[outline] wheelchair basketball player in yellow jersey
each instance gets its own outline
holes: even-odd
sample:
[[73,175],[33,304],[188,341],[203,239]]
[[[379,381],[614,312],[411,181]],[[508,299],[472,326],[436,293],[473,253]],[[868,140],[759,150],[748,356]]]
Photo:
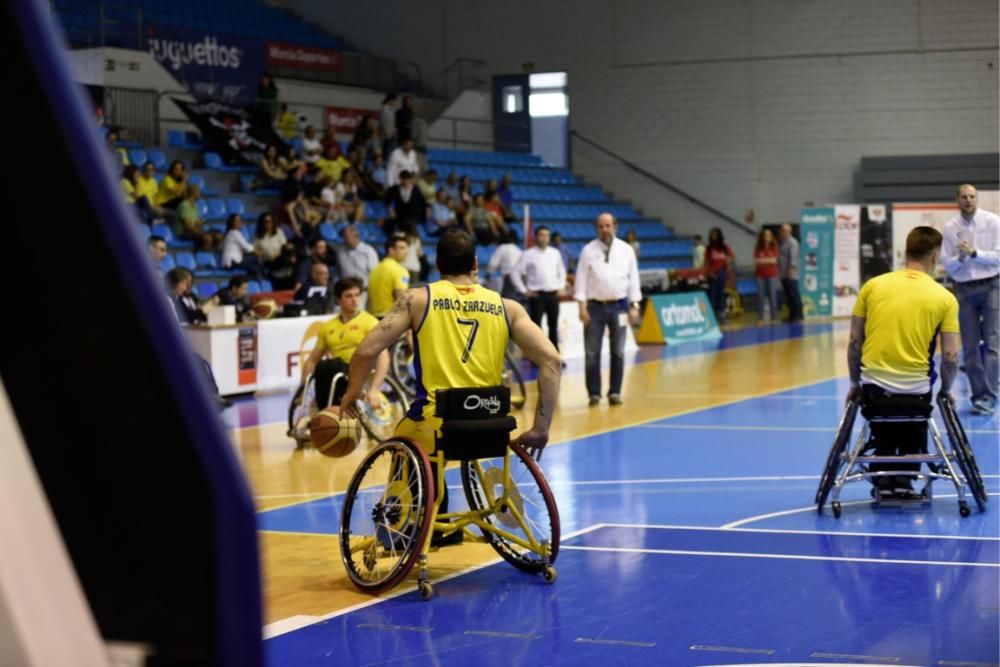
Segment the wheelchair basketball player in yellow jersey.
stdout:
[[558,399],[561,365],[559,353],[539,327],[532,322],[522,306],[476,283],[478,269],[474,240],[465,230],[451,229],[438,240],[436,263],[442,279],[423,287],[409,289],[394,304],[390,311],[359,345],[350,363],[350,382],[341,404],[342,414],[356,417],[356,402],[363,392],[363,378],[368,376],[377,358],[409,329],[414,334],[417,396],[407,415],[397,426],[395,436],[411,439],[429,454],[435,450],[435,435],[440,436],[441,419],[435,416],[435,400],[438,389],[492,387],[502,384],[504,353],[511,338],[538,368],[538,399],[533,426],[513,441],[525,448],[528,453],[539,459],[548,439],[548,432]]

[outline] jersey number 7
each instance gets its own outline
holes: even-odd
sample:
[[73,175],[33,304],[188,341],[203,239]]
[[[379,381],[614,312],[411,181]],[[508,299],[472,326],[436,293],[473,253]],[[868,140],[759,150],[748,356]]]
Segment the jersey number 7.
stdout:
[[461,363],[467,363],[479,326],[479,320],[458,318],[457,321],[459,324],[472,327],[461,359]]

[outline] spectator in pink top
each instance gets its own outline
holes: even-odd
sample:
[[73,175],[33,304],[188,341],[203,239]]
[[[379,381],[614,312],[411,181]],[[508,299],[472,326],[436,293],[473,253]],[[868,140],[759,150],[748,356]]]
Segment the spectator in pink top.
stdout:
[[704,265],[708,275],[710,301],[720,321],[725,321],[725,290],[733,268],[733,253],[730,247],[725,243],[723,233],[718,227],[710,229],[705,256]]
[[779,249],[774,233],[766,228],[761,230],[757,240],[754,253],[755,273],[756,280],[759,324],[763,324],[765,320],[765,301],[769,306],[770,320],[772,324],[777,322],[778,253]]

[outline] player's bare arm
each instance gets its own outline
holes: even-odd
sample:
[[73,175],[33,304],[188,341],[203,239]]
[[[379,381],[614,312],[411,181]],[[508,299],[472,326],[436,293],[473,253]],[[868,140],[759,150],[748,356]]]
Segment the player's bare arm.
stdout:
[[516,302],[504,298],[504,305],[510,321],[511,335],[526,357],[534,363],[539,370],[537,386],[539,395],[533,425],[529,430],[519,436],[514,442],[523,446],[538,459],[548,441],[548,433],[558,400],[561,372],[561,358],[558,351],[539,327],[532,322],[523,307]]
[[865,318],[852,315],[850,335],[847,351],[847,362],[850,376],[851,386],[847,398],[849,400],[860,395],[861,369],[862,350],[865,334]]
[[954,402],[951,392],[951,388],[959,369],[959,361],[960,335],[956,333],[941,333],[941,351],[942,355],[941,368],[941,383],[940,392],[946,396],[950,401]]
[[353,417],[358,416],[354,405],[361,396],[364,383],[380,355],[413,326],[414,313],[422,314],[426,305],[426,292],[420,289],[410,289],[397,299],[389,312],[359,345],[352,358],[349,373],[349,385],[341,404],[341,413]]

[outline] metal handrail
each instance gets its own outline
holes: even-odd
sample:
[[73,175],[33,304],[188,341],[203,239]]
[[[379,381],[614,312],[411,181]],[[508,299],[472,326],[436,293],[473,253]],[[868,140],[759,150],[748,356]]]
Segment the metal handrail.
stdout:
[[621,162],[624,166],[666,189],[684,198],[691,203],[711,213],[717,217],[751,235],[757,235],[757,230],[753,227],[730,216],[672,184],[621,156],[574,130],[570,130],[569,134],[570,138],[574,138]]

